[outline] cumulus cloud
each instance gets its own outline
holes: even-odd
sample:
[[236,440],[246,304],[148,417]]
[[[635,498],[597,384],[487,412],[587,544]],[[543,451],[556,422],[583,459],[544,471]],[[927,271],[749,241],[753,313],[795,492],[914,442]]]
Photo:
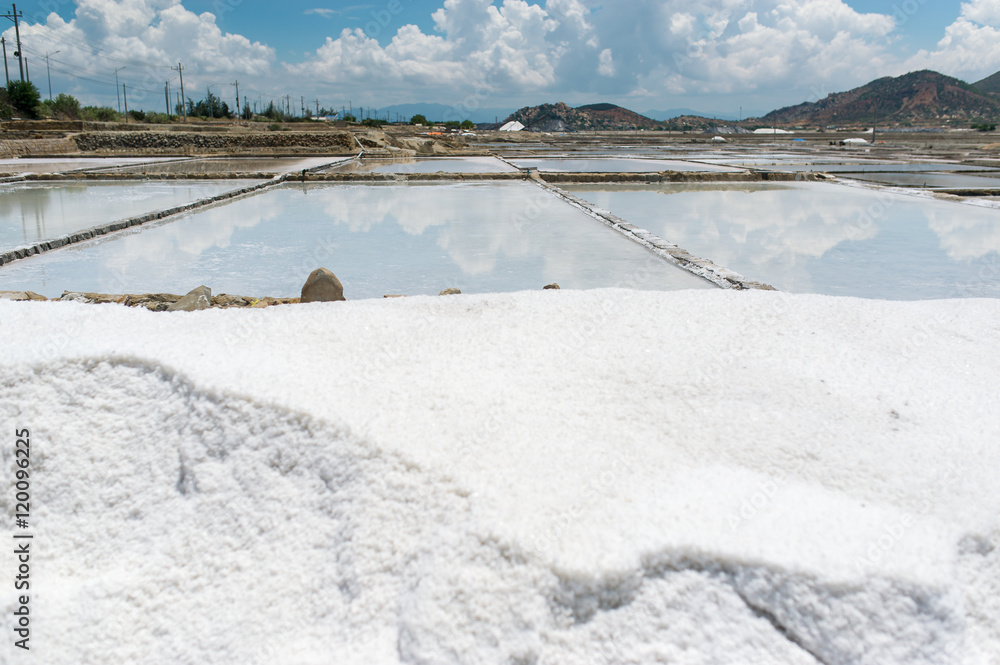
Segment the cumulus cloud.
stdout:
[[438,95],[485,86],[495,95],[535,96],[542,91],[555,96],[591,95],[657,97],[669,94],[717,94],[751,90],[815,88],[818,98],[840,85],[853,85],[883,74],[891,60],[886,51],[896,24],[890,15],[857,12],[842,0],[546,0],[533,3],[525,0],[447,0],[433,15],[434,29],[429,35],[412,25],[392,27],[391,21],[376,22],[331,38],[303,63],[286,66],[291,74],[315,77],[328,83],[411,88]]
[[[272,47],[220,29],[216,20],[242,0],[214,0],[215,13],[192,13],[178,0],[79,0],[74,18],[66,23],[55,12],[42,21],[26,22],[22,35],[44,34],[47,48],[63,51],[52,64],[107,81],[114,68],[124,64],[126,77],[160,95],[164,80],[172,75],[166,67],[184,61],[186,85],[200,96],[206,84],[219,85],[241,75],[263,86],[282,90],[292,83],[302,92],[363,90],[369,103],[392,103],[416,98],[474,106],[495,106],[534,101],[617,101],[642,110],[678,96],[708,99],[724,96],[757,97],[767,104],[795,103],[859,85],[880,76],[926,67],[965,77],[990,74],[1000,68],[1000,0],[968,0],[935,49],[903,60],[895,46],[907,17],[857,11],[843,0],[441,0],[428,28],[403,23],[403,0],[373,4],[358,26],[330,35],[299,62],[276,63]],[[357,6],[305,9],[305,13],[331,18]]]
[[[54,12],[39,22],[24,21],[19,31],[27,54],[37,56],[30,46],[44,43],[48,52],[61,51],[51,62],[54,75],[69,74],[75,76],[84,99],[93,94],[96,82],[113,81],[113,69],[122,68],[120,78],[130,85],[129,99],[141,105],[144,100],[162,99],[165,81],[176,75],[169,68],[183,61],[186,91],[200,90],[222,78],[228,83],[228,76],[241,75],[263,77],[269,74],[274,56],[272,48],[237,34],[225,33],[217,26],[215,13],[196,14],[187,10],[179,0],[78,0],[75,16],[67,22]],[[221,0],[215,4],[222,12],[234,7],[232,0]],[[13,28],[3,33],[9,42],[13,40]],[[196,93],[187,96],[197,98],[204,95]]]
[[921,50],[906,63],[910,70],[929,68],[974,82],[1000,70],[1000,0],[973,0],[962,3],[960,14],[956,20],[946,28],[944,36],[933,50]]

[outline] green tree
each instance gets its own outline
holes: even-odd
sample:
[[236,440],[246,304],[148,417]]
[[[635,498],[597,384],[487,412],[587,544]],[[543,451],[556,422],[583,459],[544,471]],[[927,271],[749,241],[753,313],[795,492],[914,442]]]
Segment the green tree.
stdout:
[[7,94],[14,111],[20,115],[32,119],[37,118],[39,114],[37,108],[41,102],[41,98],[38,90],[33,83],[26,81],[11,80],[7,87]]
[[427,125],[429,124],[425,116],[421,114],[418,114],[411,117],[410,122],[411,125]]
[[476,128],[476,125],[470,120],[466,119],[461,123],[460,127],[467,130]]

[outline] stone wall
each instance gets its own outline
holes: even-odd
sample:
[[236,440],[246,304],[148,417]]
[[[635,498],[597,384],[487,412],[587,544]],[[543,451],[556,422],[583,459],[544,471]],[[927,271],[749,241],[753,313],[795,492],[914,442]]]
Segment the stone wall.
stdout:
[[[238,154],[295,149],[295,153],[357,153],[360,149],[352,134],[346,132],[330,133],[270,132],[238,134],[154,132],[150,131],[134,132],[87,132],[75,136],[75,144],[81,152],[114,153],[118,152],[141,153],[197,154],[214,153]],[[359,135],[358,140],[367,148],[381,147],[375,142]]]
[[47,156],[59,155],[78,152],[77,144],[72,139],[16,139],[12,140],[0,140],[0,158]]

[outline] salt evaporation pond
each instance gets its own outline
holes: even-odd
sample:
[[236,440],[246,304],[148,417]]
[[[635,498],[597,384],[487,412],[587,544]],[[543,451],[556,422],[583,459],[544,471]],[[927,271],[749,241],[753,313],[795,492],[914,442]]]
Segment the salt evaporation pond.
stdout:
[[250,173],[257,172],[280,173],[292,172],[315,168],[346,160],[351,158],[337,157],[286,158],[281,157],[267,158],[256,157],[252,158],[230,158],[204,159],[173,161],[165,163],[122,168],[122,172],[157,174],[178,173],[194,174],[209,173]]
[[702,257],[784,291],[906,300],[964,297],[1000,297],[1000,276],[996,267],[1000,256],[1000,210],[825,183],[785,183],[781,184],[597,185],[565,186],[567,190]]
[[228,181],[132,182],[127,183],[91,181],[29,182],[0,185],[0,250],[7,250],[54,238],[114,221],[192,202],[253,184],[245,179]]
[[217,293],[297,297],[305,279],[315,267],[329,267],[343,281],[347,298],[378,298],[390,294],[434,294],[453,286],[465,292],[498,292],[537,289],[553,281],[570,290],[618,286],[651,290],[715,288],[712,284],[672,265],[537,186],[524,182],[402,185],[290,184],[220,206],[120,232],[0,267],[0,289],[30,289],[47,296],[58,296],[65,290],[108,292],[185,292],[203,283]]
[[176,158],[143,157],[139,158],[79,158],[59,157],[57,158],[22,158],[0,159],[0,173],[42,173],[63,172],[91,168],[104,168],[124,165],[152,163],[175,160]]
[[492,157],[441,157],[432,158],[368,159],[354,160],[325,169],[326,172],[383,173],[482,173],[513,172],[517,170],[500,160]]
[[853,179],[894,186],[925,188],[961,188],[965,189],[988,188],[1000,188],[1000,177],[991,177],[983,175],[925,172],[886,172],[882,173],[844,173],[843,176]]
[[691,172],[737,172],[741,170],[724,166],[675,160],[612,158],[584,158],[580,159],[562,158],[518,158],[509,160],[521,168],[535,168],[543,172],[631,172],[642,173],[668,171]]

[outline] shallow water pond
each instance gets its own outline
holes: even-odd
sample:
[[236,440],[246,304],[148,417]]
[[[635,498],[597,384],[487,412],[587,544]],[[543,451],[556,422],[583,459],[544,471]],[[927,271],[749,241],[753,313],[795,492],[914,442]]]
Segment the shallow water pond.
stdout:
[[255,296],[298,296],[303,282],[313,269],[322,266],[333,270],[343,282],[347,298],[377,298],[389,294],[435,294],[452,286],[468,293],[536,290],[554,281],[569,289],[620,287],[656,290],[715,288],[710,282],[683,271],[534,184],[519,181],[502,183],[392,184],[290,183],[254,196],[11,263],[0,269],[0,289],[30,289],[51,297],[65,290],[116,292],[185,292],[203,283],[215,292]]
[[54,238],[118,220],[184,204],[250,185],[254,181],[242,180],[219,181],[131,182],[71,181],[55,182],[25,182],[0,185],[0,250],[7,250]]
[[385,173],[478,173],[513,172],[517,170],[500,160],[492,157],[442,157],[438,158],[365,159],[349,161],[324,170],[328,172]]
[[631,185],[576,185],[563,188],[699,256],[786,291],[902,300],[959,297],[1000,297],[1000,210],[826,183],[783,183],[779,184]]

